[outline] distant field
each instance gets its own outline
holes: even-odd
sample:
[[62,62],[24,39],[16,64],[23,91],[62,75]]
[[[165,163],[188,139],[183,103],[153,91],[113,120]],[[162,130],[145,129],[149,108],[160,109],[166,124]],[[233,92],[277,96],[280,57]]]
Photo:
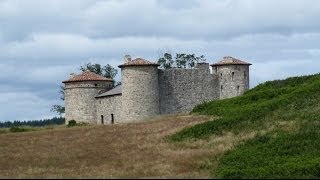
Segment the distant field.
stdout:
[[0,178],[95,178],[140,177],[210,177],[210,171],[201,171],[199,168],[204,161],[216,153],[220,153],[226,150],[224,144],[225,142],[220,142],[220,146],[212,147],[213,144],[205,146],[199,146],[200,141],[196,142],[178,143],[167,143],[166,136],[185,128],[209,120],[207,116],[195,116],[184,115],[164,117],[150,122],[136,124],[122,124],[110,126],[90,126],[67,128],[62,127],[50,129],[44,129],[36,131],[0,134]]

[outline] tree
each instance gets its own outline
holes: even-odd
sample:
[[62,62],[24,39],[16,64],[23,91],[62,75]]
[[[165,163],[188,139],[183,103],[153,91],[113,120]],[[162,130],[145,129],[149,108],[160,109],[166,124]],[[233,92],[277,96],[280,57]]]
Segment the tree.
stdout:
[[158,63],[159,63],[161,68],[165,69],[174,68],[194,68],[196,64],[197,63],[202,62],[206,62],[206,60],[203,55],[199,56],[195,56],[195,54],[189,54],[181,53],[177,53],[174,60],[172,59],[172,55],[168,53],[164,53],[163,57],[161,57],[158,59]]
[[89,63],[85,64],[86,65],[80,67],[80,70],[84,72],[84,71],[88,70],[97,74],[103,76],[107,78],[114,79],[115,75],[116,76],[118,72],[118,70],[114,68],[109,64],[107,64],[107,65],[103,67],[99,64],[94,64]]
[[[61,116],[64,112],[65,114],[65,107],[60,105],[53,105],[51,109],[49,110],[52,112],[54,112],[60,115]],[[64,91],[65,89],[63,85],[60,85],[60,88],[59,93],[61,94],[60,98],[63,102],[65,99],[65,91]]]
[[107,64],[107,65],[103,67],[104,75],[107,79],[108,78],[114,79],[118,72],[118,70],[114,68],[109,64]]
[[176,58],[175,56],[177,68],[186,68],[187,63],[186,58],[185,59],[186,54],[176,54]]
[[[100,64],[95,64],[87,63],[83,66],[80,66],[80,70],[84,72],[84,71],[88,70],[97,74],[103,76],[107,78],[114,79],[118,72],[118,70],[114,68],[109,64],[106,65],[102,67]],[[65,107],[60,105],[53,105],[51,109],[51,112],[54,112],[60,114],[58,115],[63,115],[61,114],[65,113]],[[63,101],[65,100],[65,95],[64,90],[65,90],[63,85],[60,85],[60,89],[59,92],[61,95],[60,99]],[[122,84],[120,83],[122,82],[117,82],[113,84],[116,85]]]
[[59,114],[59,115],[63,115],[61,114],[65,113],[65,107],[60,105],[53,105],[51,109],[51,112],[55,112]]
[[168,69],[173,67],[174,63],[173,58],[172,60],[172,55],[168,53],[165,53],[163,57],[159,58],[158,63],[159,63],[161,68]]

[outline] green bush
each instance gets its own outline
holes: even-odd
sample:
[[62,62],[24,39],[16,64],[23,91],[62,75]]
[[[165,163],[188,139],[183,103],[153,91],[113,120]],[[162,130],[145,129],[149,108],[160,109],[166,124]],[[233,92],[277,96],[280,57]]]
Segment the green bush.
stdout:
[[74,120],[70,120],[68,123],[67,127],[81,126],[87,126],[88,124],[89,123],[81,122],[78,123]]
[[77,122],[74,120],[70,120],[68,123],[67,127],[73,127],[77,125]]

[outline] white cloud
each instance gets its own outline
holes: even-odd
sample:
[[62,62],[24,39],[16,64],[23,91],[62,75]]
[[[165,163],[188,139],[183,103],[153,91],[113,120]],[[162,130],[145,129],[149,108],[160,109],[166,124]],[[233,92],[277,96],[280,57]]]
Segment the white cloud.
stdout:
[[30,92],[8,92],[6,93],[0,93],[0,104],[4,106],[1,107],[3,111],[0,111],[0,117],[3,118],[10,117],[14,117],[14,119],[1,119],[0,121],[9,120],[32,120],[45,116],[54,116],[54,114],[50,112],[51,104],[56,103],[58,102],[54,101],[48,101],[47,99],[41,98],[37,96]]

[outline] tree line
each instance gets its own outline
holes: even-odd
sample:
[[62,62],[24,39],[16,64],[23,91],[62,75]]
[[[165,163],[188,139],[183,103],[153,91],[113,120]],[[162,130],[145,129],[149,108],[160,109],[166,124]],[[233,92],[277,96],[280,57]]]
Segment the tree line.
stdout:
[[61,117],[53,117],[55,118],[39,120],[23,121],[15,121],[11,122],[11,121],[4,122],[0,122],[0,128],[8,128],[21,126],[25,126],[38,127],[50,125],[58,125],[65,124],[65,118]]
[[160,68],[164,69],[177,68],[194,68],[197,63],[202,63],[206,62],[204,55],[197,56],[194,54],[176,53],[174,57],[171,53],[164,53],[163,56],[158,59],[158,63],[160,64]]

